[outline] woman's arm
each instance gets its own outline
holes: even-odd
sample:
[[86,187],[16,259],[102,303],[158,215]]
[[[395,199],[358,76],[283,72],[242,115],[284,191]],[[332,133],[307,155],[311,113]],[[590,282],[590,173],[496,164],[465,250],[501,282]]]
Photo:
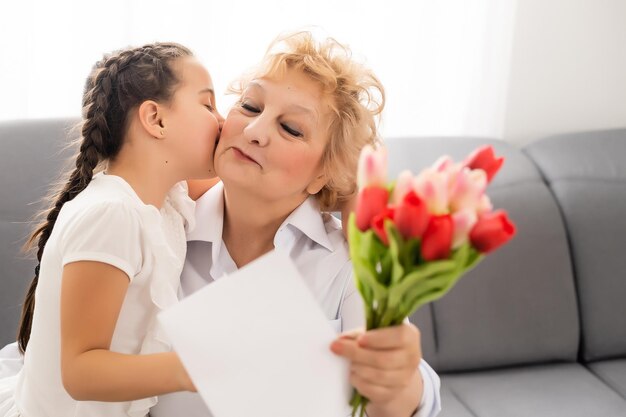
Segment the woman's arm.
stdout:
[[216,177],[215,178],[198,180],[189,180],[187,181],[189,193],[190,198],[195,201],[200,197],[207,191],[220,181],[220,178]]
[[128,355],[109,351],[114,331],[120,311],[129,283],[129,278],[124,272],[106,263],[81,261],[68,264],[64,267],[61,294],[61,365],[63,384],[68,393],[76,400],[107,401],[129,401],[172,392],[186,390],[193,391],[194,387],[176,354],[172,352],[147,355]]

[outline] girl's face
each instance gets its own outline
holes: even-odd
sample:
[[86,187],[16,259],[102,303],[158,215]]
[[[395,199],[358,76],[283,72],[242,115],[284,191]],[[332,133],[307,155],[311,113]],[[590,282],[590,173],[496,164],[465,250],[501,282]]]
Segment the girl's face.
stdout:
[[244,188],[271,201],[292,200],[294,208],[311,194],[317,193],[326,182],[321,161],[328,139],[329,111],[320,87],[306,76],[295,70],[288,70],[280,80],[270,79],[257,79],[252,81],[242,94],[241,98],[231,109],[223,126],[221,137],[215,153],[215,169],[227,187],[231,184]]
[[216,108],[215,97],[212,80],[207,70],[194,57],[184,57],[173,65],[181,81],[166,112],[163,122],[165,135],[170,140],[165,141],[169,147],[167,154],[172,156],[170,163],[178,164],[177,168],[186,173],[185,178],[192,179],[215,177],[213,162],[215,145],[219,137],[221,125],[224,120]]

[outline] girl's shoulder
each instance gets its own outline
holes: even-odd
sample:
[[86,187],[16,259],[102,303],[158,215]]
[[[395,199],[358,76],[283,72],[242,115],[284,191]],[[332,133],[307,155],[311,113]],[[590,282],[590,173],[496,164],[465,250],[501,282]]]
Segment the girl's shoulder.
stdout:
[[87,229],[95,230],[121,227],[134,229],[140,226],[145,218],[159,216],[159,212],[155,207],[145,205],[123,179],[113,176],[97,174],[85,189],[72,200],[63,205],[55,225],[57,229]]

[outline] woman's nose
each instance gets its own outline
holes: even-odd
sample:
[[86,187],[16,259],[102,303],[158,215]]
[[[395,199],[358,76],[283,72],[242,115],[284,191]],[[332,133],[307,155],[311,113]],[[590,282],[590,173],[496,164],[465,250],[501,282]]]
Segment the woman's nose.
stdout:
[[254,143],[260,146],[266,146],[269,142],[269,131],[267,121],[260,115],[255,118],[244,128],[244,132],[246,139],[249,143]]

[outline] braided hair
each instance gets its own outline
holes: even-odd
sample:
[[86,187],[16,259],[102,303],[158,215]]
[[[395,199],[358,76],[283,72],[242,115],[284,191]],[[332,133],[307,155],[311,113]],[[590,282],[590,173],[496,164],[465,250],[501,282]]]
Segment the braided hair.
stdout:
[[43,220],[35,227],[26,244],[27,249],[37,247],[36,253],[38,264],[35,270],[35,275],[27,291],[23,305],[18,333],[18,344],[21,351],[25,352],[30,336],[35,306],[35,296],[39,275],[39,268],[44,250],[60,211],[64,204],[77,196],[91,181],[97,165],[116,157],[122,146],[127,127],[128,116],[131,110],[148,100],[168,103],[180,81],[172,65],[176,59],[193,55],[191,51],[183,46],[175,43],[154,43],[135,48],[125,49],[108,54],[95,64],[87,80],[83,94],[82,107],[81,138],[73,169],[64,185],[50,197],[51,206],[39,215]]

